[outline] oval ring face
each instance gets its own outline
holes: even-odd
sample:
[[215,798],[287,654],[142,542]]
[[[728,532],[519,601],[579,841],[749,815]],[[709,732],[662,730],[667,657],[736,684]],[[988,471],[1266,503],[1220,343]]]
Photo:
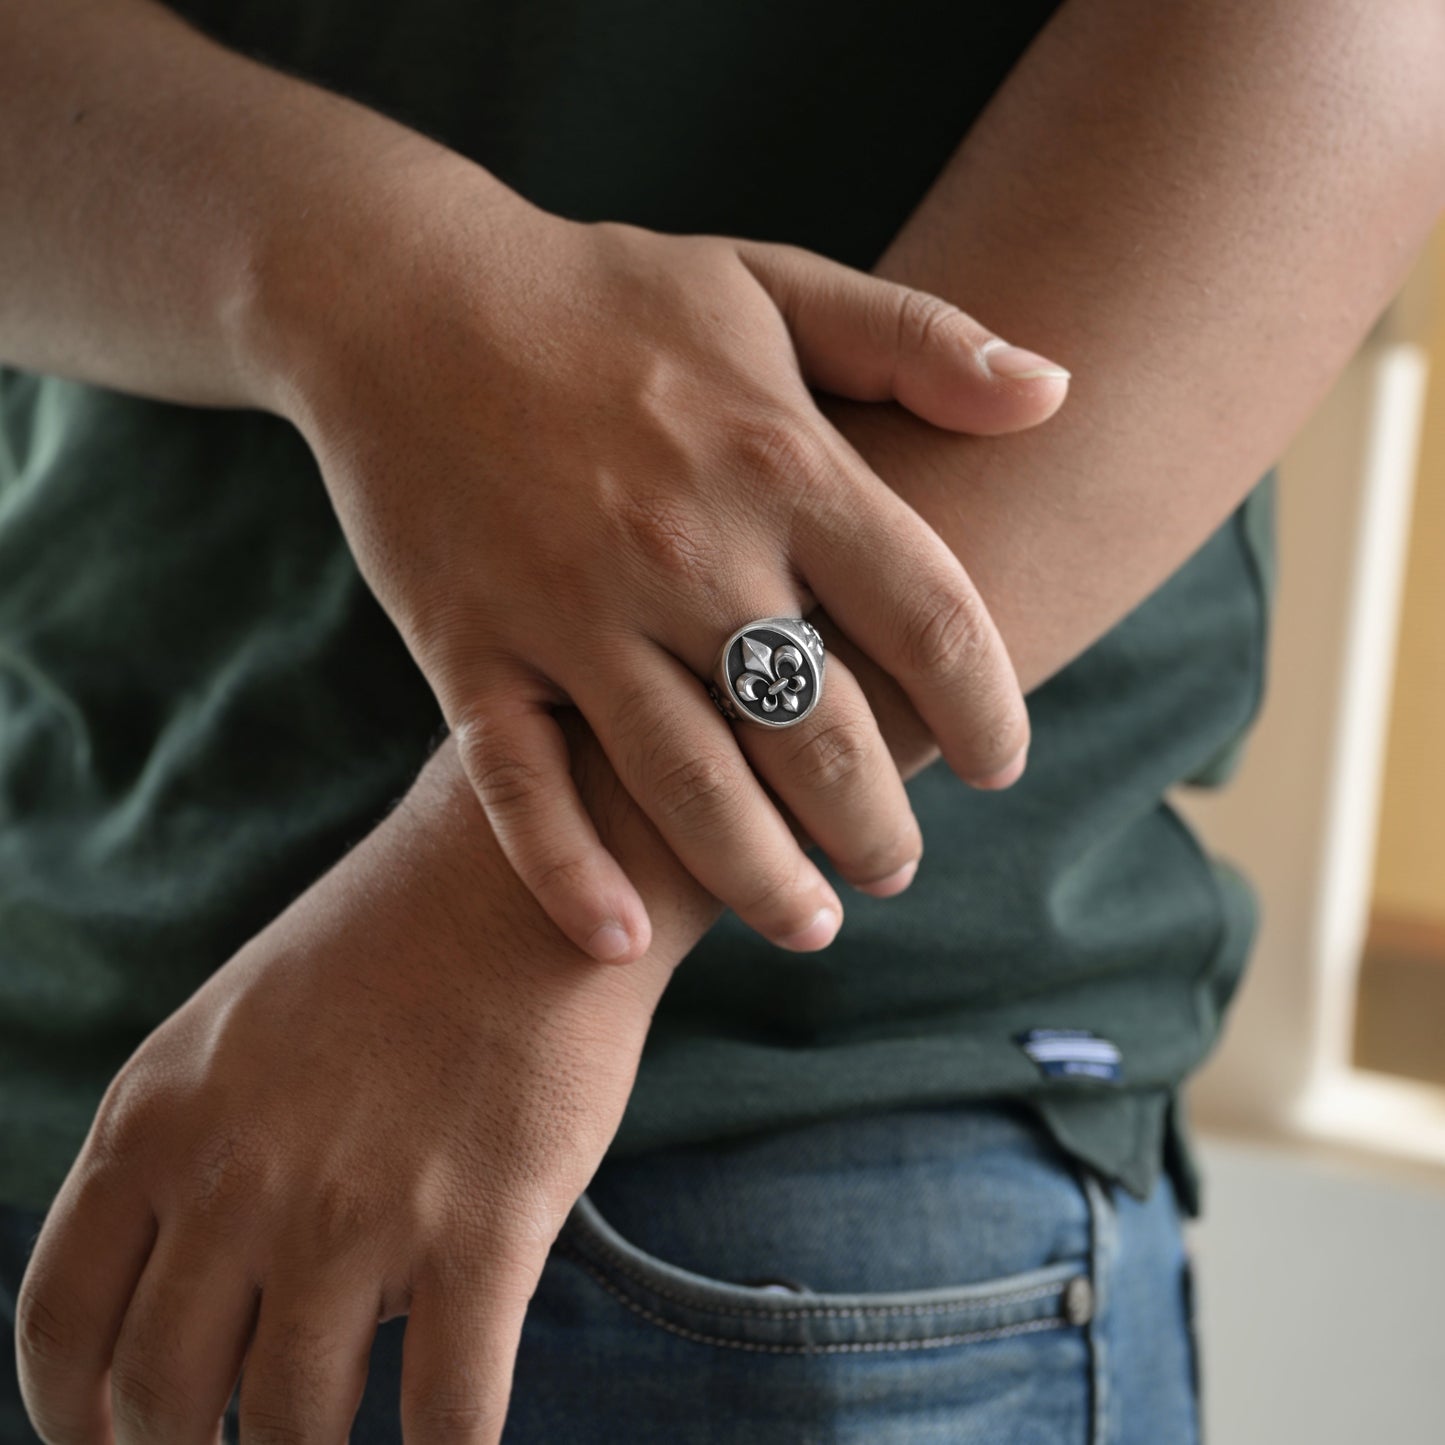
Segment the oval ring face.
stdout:
[[751,623],[732,635],[724,651],[720,670],[733,713],[743,719],[771,727],[791,726],[807,717],[821,697],[824,650],[822,640],[814,628],[802,619],[773,618]]

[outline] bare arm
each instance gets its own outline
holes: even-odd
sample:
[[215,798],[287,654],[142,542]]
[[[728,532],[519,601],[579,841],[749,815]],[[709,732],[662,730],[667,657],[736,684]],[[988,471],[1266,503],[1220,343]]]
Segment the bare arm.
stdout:
[[[936,425],[999,433],[1038,423],[1062,402],[1068,376],[951,313],[951,327],[903,335],[896,321],[920,299],[907,288],[801,252],[789,286],[820,301],[791,329],[748,258],[767,264],[772,244],[719,236],[669,236],[620,222],[578,223],[534,207],[469,158],[384,116],[220,47],[151,0],[0,0],[0,359],[168,400],[270,408],[303,432],[362,574],[404,638],[459,741],[462,760],[506,854],[567,936],[600,958],[634,957],[647,946],[648,915],[630,880],[602,845],[569,774],[553,707],[574,702],[627,786],[693,874],[749,923],[786,948],[823,947],[842,920],[837,894],[789,831],[767,783],[851,884],[884,897],[905,885],[922,844],[907,795],[864,695],[844,664],[831,670],[828,709],[785,740],[772,729],[729,730],[698,686],[722,637],[747,618],[801,611],[800,578],[882,667],[908,654],[942,596],[972,617],[968,649],[900,680],[958,775],[980,786],[1003,786],[1021,771],[1028,719],[1005,648],[958,559],[918,515],[841,443],[804,383],[861,399],[895,398]],[[866,761],[840,788],[821,750],[838,737]],[[835,455],[823,489],[805,464],[827,448]],[[799,737],[822,766],[796,766]]]
[[[1362,14],[1344,4],[1210,2],[1165,12],[1132,0],[1075,0],[1064,7],[1004,86],[877,268],[882,276],[980,310],[997,329],[1069,361],[1080,377],[1069,406],[1046,428],[1001,439],[948,433],[895,405],[822,398],[822,412],[963,562],[1027,690],[1074,657],[1184,560],[1271,461],[1387,298],[1441,203],[1441,13],[1429,0],[1390,0]],[[177,400],[284,407],[289,370],[312,364],[297,331],[331,306],[336,276],[363,266],[377,240],[419,196],[465,195],[468,267],[507,269],[525,203],[470,162],[359,106],[226,54],[145,0],[0,4],[0,83],[21,123],[0,130],[0,279],[0,335],[8,359]],[[865,652],[852,617],[819,622],[863,686],[844,735],[858,756],[864,696],[905,775],[938,756],[939,677],[951,678],[955,710],[976,625],[950,626],[965,594],[956,576],[930,589],[897,586],[901,651],[879,634]],[[757,826],[761,795],[729,819],[665,818],[656,777],[651,815],[715,894],[757,896],[765,880],[795,875],[795,887],[756,919],[777,938],[832,898],[821,876],[788,863],[775,828]],[[918,846],[872,746],[850,792],[890,826],[862,828],[859,807],[796,794],[781,799],[852,878],[881,877]],[[805,253],[758,251],[793,332],[826,359],[866,352],[858,331],[826,307]],[[561,836],[580,819],[538,808],[536,789],[508,789],[490,813],[515,863],[567,878],[526,836]],[[469,699],[454,656],[475,657],[477,618],[446,589],[456,644],[429,650],[400,622],[454,722]],[[401,572],[405,539],[374,540],[365,513],[348,531],[380,589]],[[833,767],[795,767],[780,739],[742,741],[767,779],[827,778]],[[24,57],[88,55],[66,125],[58,125],[54,74]],[[558,693],[514,688],[506,706],[538,728]],[[534,734],[530,762],[517,739],[503,745],[506,777],[543,767]],[[995,761],[1006,761],[1017,715],[999,702]],[[675,739],[678,758],[701,755],[701,714]],[[680,637],[672,650],[706,671],[699,640]],[[863,856],[855,840],[878,836],[891,856]],[[616,465],[636,476],[653,462],[633,453]],[[580,943],[597,918],[583,913],[568,934]],[[639,757],[627,783],[639,795],[648,783]],[[935,682],[929,726],[917,703]],[[617,916],[630,916],[616,878]],[[433,232],[457,229],[449,210]]]
[[[1068,361],[1078,375],[1069,405],[1045,428],[997,439],[944,432],[895,405],[822,398],[822,409],[871,466],[943,536],[985,599],[1027,691],[1094,641],[1186,558],[1271,463],[1387,300],[1442,205],[1445,171],[1445,11],[1432,0],[1390,0],[1364,9],[1336,0],[1217,0],[1164,10],[1143,0],[1074,0],[1063,7],[997,95],[876,268],[879,274],[977,310],[998,330]],[[0,127],[0,278],[0,335],[11,360],[179,399],[244,404],[275,383],[257,374],[250,338],[283,311],[267,256],[298,256],[280,291],[297,294],[321,283],[304,265],[317,226],[301,201],[412,185],[417,167],[479,169],[363,108],[243,62],[226,65],[227,105],[210,104],[219,76],[195,57],[196,36],[155,5],[55,1],[0,6],[0,88],[12,96],[44,79],[21,58],[88,29],[152,56],[176,47],[176,94],[137,109],[127,96],[124,127],[106,124],[110,98],[88,82],[64,126]],[[856,673],[905,774],[934,759],[937,746],[901,688],[820,614],[817,619]],[[827,353],[831,319],[780,261],[776,290]],[[237,145],[235,117],[266,111],[265,145]],[[139,152],[165,157],[136,198],[129,164]],[[327,239],[373,225],[340,210],[324,216]],[[944,652],[958,631],[933,630]],[[33,104],[53,120],[53,95]]]
[[[1072,0],[1044,30],[875,269],[881,275],[974,309],[997,330],[1062,358],[1077,375],[1069,405],[1042,431],[1000,439],[943,433],[897,407],[823,398],[823,409],[866,460],[945,537],[985,597],[1027,691],[1104,633],[1197,547],[1278,454],[1391,295],[1445,197],[1445,11],[1431,0],[1393,0],[1363,8],[1333,0],[1216,1],[1164,9],[1141,0]],[[144,52],[175,53],[175,88],[116,131],[105,92],[77,91],[67,126],[0,127],[0,298],[0,331],[9,360],[180,400],[249,405],[264,388],[245,341],[272,236],[288,234],[305,193],[328,175],[327,199],[384,190],[417,167],[466,163],[363,108],[250,64],[226,66],[227,106],[200,104],[217,77],[194,57],[196,37],[159,6],[58,1],[0,6],[0,87],[12,96],[38,79],[22,58],[88,25]],[[937,754],[899,688],[834,630],[829,638],[859,673],[895,754],[910,772]],[[268,114],[263,146],[236,145],[236,116]],[[169,158],[136,196],[131,157],[141,150]],[[345,231],[349,217],[328,214],[328,232]],[[491,181],[499,207],[512,193]]]
[[[1275,460],[1388,302],[1445,201],[1445,8],[1430,0],[1397,0],[1367,7],[1311,0],[1224,0],[1170,7],[1139,0],[1077,0],[1064,6],[1010,77],[875,270],[973,309],[988,324],[1063,361],[1076,376],[1068,405],[1045,428],[1003,440],[943,435],[898,410],[824,399],[823,409],[880,474],[926,517],[964,561],[1003,635],[1027,693],[1100,636],[1191,555]],[[936,756],[895,687],[858,659],[871,700],[907,772]]]
[[[0,359],[15,365],[172,401],[223,406],[256,406],[270,382],[253,361],[243,335],[245,319],[256,303],[266,238],[303,219],[312,205],[326,212],[310,219],[334,232],[356,229],[366,209],[384,210],[417,167],[465,167],[463,159],[359,104],[247,60],[210,42],[155,0],[0,0]],[[516,195],[477,167],[467,167],[471,194],[505,204]]]
[[[1075,376],[1069,404],[1042,430],[998,439],[947,434],[894,407],[823,397],[822,408],[865,459],[943,535],[973,575],[1005,639],[1026,693],[1046,681],[1140,602],[1206,539],[1275,460],[1390,300],[1445,203],[1445,8],[1425,0],[1401,0],[1362,11],[1350,4],[1230,0],[1164,9],[1145,0],[1072,0],[1056,17],[1000,91],[874,270],[977,312],[992,325],[1069,363]],[[906,777],[937,758],[937,748],[900,690],[817,611],[812,615],[856,669]],[[687,889],[681,912],[699,935],[718,913]]]
[[[146,1249],[153,1201],[183,1201],[170,1217],[195,1223],[170,1258],[217,1261],[216,1238],[336,1239],[345,1218],[348,1253],[278,1254],[279,1344],[258,1341],[243,1387],[243,1413],[295,1431],[319,1419],[340,1435],[356,1392],[336,1371],[377,1319],[410,1306],[403,1410],[419,1439],[442,1403],[496,1440],[526,1295],[568,1203],[591,1172],[617,1121],[649,1013],[671,969],[716,915],[716,907],[641,818],[588,732],[568,718],[575,768],[603,834],[632,869],[657,922],[652,948],[635,969],[598,971],[560,942],[500,855],[448,742],[404,809],[203,989],[127,1066],[48,1222],[20,1297],[21,1375],[32,1414],[60,1439],[103,1422],[111,1357],[136,1417],[168,1398],[197,1398],[199,1331],[177,1330],[162,1287],[135,1297],[129,1331],[119,1324]],[[941,438],[895,414],[840,406],[834,414],[860,449],[934,521],[976,570],[1028,687],[1062,666],[1201,542],[1278,450],[1387,296],[1439,205],[1441,26],[1424,5],[1374,6],[1367,30],[1336,6],[1199,4],[1187,54],[1147,7],[1078,0],[1025,60],[883,263],[961,297],[977,288],[1025,340],[1047,340],[1094,378],[1053,429],[1000,446]],[[388,1175],[400,1204],[379,1218],[354,1192],[371,1139],[327,1148],[326,1194],[275,1189],[276,1138],[316,1178],[313,1083],[295,1084],[277,1043],[296,1014],[321,1021],[350,1117],[376,1119],[409,1167]],[[900,697],[869,682],[893,746],[916,766],[931,743]],[[199,1190],[188,1132],[200,1125],[224,1161]],[[489,1189],[449,1187],[458,1163],[471,1182],[483,1147]],[[350,1010],[329,1007],[360,966],[366,986]],[[217,1366],[209,1421],[224,1402],[234,1373]],[[1332,141],[1322,154],[1297,141],[1303,119]],[[455,1077],[495,1079],[483,1109]],[[394,965],[425,936],[416,976]],[[456,1279],[489,1285],[450,1293]]]

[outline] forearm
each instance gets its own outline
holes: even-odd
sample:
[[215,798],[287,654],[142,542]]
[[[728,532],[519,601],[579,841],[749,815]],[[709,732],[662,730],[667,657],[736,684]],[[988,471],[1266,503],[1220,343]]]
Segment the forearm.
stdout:
[[[1039,430],[991,440],[941,432],[896,407],[820,399],[825,410],[874,468],[925,516],[964,561],[998,622],[1025,692],[1035,688],[1110,628],[1202,544],[1277,456],[1390,297],[1440,208],[1445,174],[1444,13],[1428,3],[1379,6],[1364,24],[1349,6],[1214,3],[1163,12],[1139,0],[1092,0],[1067,6],[1012,75],[875,270],[975,311],[990,325],[1071,365],[1075,379],[1068,405]],[[832,645],[859,674],[902,771],[911,776],[938,753],[899,686],[815,612]],[[663,946],[688,948],[715,917],[681,884],[687,918]],[[649,910],[664,906],[660,893],[643,889]]]
[[[406,194],[430,176],[465,175],[468,205],[522,206],[521,198],[465,158],[361,105],[247,59],[212,42],[152,0],[0,0],[0,362],[184,403],[275,407],[275,375],[253,346],[259,295],[277,290],[275,271],[285,265],[288,295],[320,291],[307,269],[311,253],[298,242],[304,232],[351,236],[363,250],[376,227],[405,232]],[[327,247],[327,265],[345,262]]]
[[[994,329],[1067,364],[1075,376],[1067,405],[1043,428],[1002,439],[970,438],[922,426],[894,405],[870,407],[824,398],[823,408],[867,459],[944,537],[969,570],[1003,635],[1026,693],[1053,674],[1143,599],[1205,540],[1279,454],[1392,295],[1445,199],[1445,9],[1430,0],[1396,0],[1370,7],[1302,0],[1221,0],[1165,8],[1144,0],[1070,0],[1015,70],[874,270],[962,305]],[[936,755],[898,687],[833,637],[861,674],[898,758],[908,772]]]

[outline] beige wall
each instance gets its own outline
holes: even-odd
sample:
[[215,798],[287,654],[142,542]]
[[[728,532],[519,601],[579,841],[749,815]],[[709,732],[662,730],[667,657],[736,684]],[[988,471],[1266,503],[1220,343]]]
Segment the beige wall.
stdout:
[[1205,1215],[1189,1232],[1196,1262],[1205,1436],[1214,1445],[1361,1445],[1440,1445],[1445,1338],[1438,1321],[1445,1290],[1445,1188],[1431,1188],[1289,1151],[1206,1137],[1200,1142],[1205,1179]]
[[1433,301],[1428,329],[1432,365],[1420,470],[1411,528],[1410,549],[1390,727],[1375,883],[1376,911],[1445,925],[1445,229],[1436,232],[1430,261]]

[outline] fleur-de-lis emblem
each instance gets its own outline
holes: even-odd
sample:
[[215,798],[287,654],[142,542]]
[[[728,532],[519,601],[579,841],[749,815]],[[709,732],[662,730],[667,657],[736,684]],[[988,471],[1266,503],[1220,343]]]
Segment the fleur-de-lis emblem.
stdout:
[[799,695],[806,688],[808,680],[803,671],[803,656],[797,647],[787,645],[774,649],[746,635],[740,641],[747,669],[733,680],[738,694],[749,702],[760,702],[764,713],[776,712],[780,701],[785,710],[796,713],[800,708]]

